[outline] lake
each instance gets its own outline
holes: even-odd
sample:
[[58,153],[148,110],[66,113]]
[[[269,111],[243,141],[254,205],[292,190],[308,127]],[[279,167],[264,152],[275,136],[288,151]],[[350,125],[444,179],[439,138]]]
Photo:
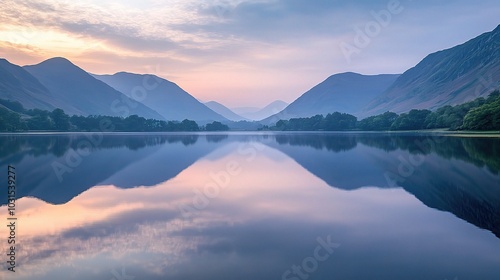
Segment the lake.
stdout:
[[[8,271],[7,227],[2,226],[3,279],[137,279],[437,279],[500,279],[500,138],[446,136],[418,133],[263,133],[200,134],[75,134],[0,135],[0,154],[3,185],[7,183],[8,164],[15,167],[17,200],[15,204],[16,230],[15,273]],[[1,193],[0,218],[8,225],[7,187]]]

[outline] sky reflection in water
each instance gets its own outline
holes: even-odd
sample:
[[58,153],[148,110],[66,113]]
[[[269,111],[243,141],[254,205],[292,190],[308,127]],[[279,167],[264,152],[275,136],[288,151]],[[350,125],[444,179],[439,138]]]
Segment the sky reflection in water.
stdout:
[[[143,279],[282,279],[283,273],[312,256],[320,238],[329,238],[340,246],[308,276],[312,279],[490,279],[500,276],[499,208],[500,204],[499,164],[493,157],[500,147],[498,139],[433,138],[413,135],[299,134],[257,135],[242,134],[238,135],[138,136],[106,136],[100,145],[93,148],[70,173],[65,173],[60,183],[52,168],[53,161],[63,163],[69,154],[80,151],[76,145],[84,136],[21,136],[0,138],[3,171],[8,161],[16,166],[19,178],[17,216],[19,220],[18,271],[13,279],[112,279],[122,275]],[[387,180],[387,174],[402,175],[396,186]],[[425,150],[414,144],[425,140],[434,145]],[[5,221],[6,208],[3,203],[0,212]],[[405,161],[417,163],[402,169]],[[302,279],[297,275],[289,274],[288,279]],[[66,149],[53,150],[64,142]],[[187,213],[185,209],[199,209]]]

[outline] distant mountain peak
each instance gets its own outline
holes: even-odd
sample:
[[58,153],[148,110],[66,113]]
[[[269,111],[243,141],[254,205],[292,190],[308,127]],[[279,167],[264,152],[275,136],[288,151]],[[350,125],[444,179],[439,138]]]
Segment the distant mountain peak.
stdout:
[[239,115],[244,117],[244,118],[256,121],[259,121],[269,117],[284,109],[284,108],[290,104],[281,100],[275,100],[262,108],[254,107],[239,107],[231,109]]
[[53,103],[55,107],[63,109],[67,114],[84,115],[126,116],[135,114],[149,118],[162,119],[161,115],[144,105],[139,103],[134,106],[125,107],[126,101],[133,105],[133,101],[106,84],[96,79],[84,70],[65,58],[60,57],[56,57],[44,61],[38,64],[29,66],[22,67],[38,80],[43,86],[49,90],[49,96],[53,99],[57,100],[58,104]]
[[345,76],[363,76],[362,74],[354,72],[343,72],[339,73],[333,74],[328,78],[334,77]]
[[345,72],[332,75],[303,94],[283,110],[267,119],[263,120],[263,123],[268,124],[275,122],[280,119],[287,119],[299,117],[309,117],[320,114],[323,115],[336,112],[355,114],[359,113],[362,108],[391,85],[399,76],[398,74],[389,74],[367,75],[351,72]]
[[174,120],[181,121],[185,119],[195,120],[201,124],[213,121],[227,121],[227,119],[212,110],[205,105],[201,103],[191,95],[176,84],[172,82],[152,74],[137,74],[125,72],[119,72],[112,75],[93,75],[93,77],[103,82],[129,97],[133,98],[137,88],[143,89],[140,93],[142,97],[141,103],[155,110],[167,120]]
[[70,63],[72,64],[72,62],[68,59],[64,57],[52,57],[54,58],[50,58],[44,61],[60,61]]
[[30,109],[36,108],[46,110],[53,110],[58,101],[51,98],[48,89],[41,84],[36,78],[20,66],[11,63],[6,59],[0,58],[0,98],[8,100],[16,101],[22,104],[25,108]]
[[157,75],[153,74],[145,73],[147,74],[140,74],[129,72],[123,71],[119,71],[121,72],[116,72],[115,74],[95,75],[93,74],[94,77],[101,80],[100,77],[104,79],[108,79],[112,77],[119,78],[131,78],[136,79],[137,77],[148,78],[152,78],[154,79],[156,83],[162,83],[169,84],[174,86],[178,86],[176,83],[169,80],[161,77]]
[[266,106],[266,107],[270,105],[277,104],[288,104],[288,103],[282,100],[276,100],[272,102]]
[[76,65],[69,60],[63,57],[55,57],[43,61],[34,65],[30,65],[22,66],[26,69],[32,68],[36,68],[43,69],[43,71],[48,71],[52,73],[59,73],[77,75],[83,75],[88,74],[87,72]]
[[71,61],[66,58],[62,57],[55,57],[48,59],[38,64],[43,64],[60,65],[66,65],[77,66],[71,62]]
[[218,102],[214,101],[208,101],[210,102],[205,102],[204,105],[205,105],[212,110],[217,113],[229,120],[234,121],[240,121],[249,120],[234,112],[226,106]]

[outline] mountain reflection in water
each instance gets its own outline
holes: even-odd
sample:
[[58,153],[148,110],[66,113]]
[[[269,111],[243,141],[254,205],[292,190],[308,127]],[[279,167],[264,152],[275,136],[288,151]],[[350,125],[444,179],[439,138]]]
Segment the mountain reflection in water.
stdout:
[[[328,262],[320,266],[311,278],[364,279],[376,275],[390,279],[431,279],[488,277],[498,274],[500,225],[500,139],[409,134],[355,133],[305,133],[242,134],[187,134],[139,135],[131,134],[95,136],[80,134],[58,135],[20,135],[0,137],[1,169],[10,164],[15,165],[19,177],[17,190],[19,218],[24,226],[19,253],[22,260],[19,279],[51,279],[70,268],[75,269],[75,280],[91,277],[113,278],[112,269],[119,271],[124,264],[129,274],[141,279],[233,279],[281,279],[283,272],[310,255],[318,237],[331,235],[333,240],[341,244]],[[208,184],[219,184],[201,208],[186,217],[181,209],[190,208]],[[1,193],[2,213],[6,213],[6,193]],[[398,264],[399,268],[388,272],[383,266]],[[229,164],[238,174],[227,176]],[[473,260],[469,269],[463,262]],[[448,212],[461,219],[441,214]],[[487,236],[479,228],[492,232]]]

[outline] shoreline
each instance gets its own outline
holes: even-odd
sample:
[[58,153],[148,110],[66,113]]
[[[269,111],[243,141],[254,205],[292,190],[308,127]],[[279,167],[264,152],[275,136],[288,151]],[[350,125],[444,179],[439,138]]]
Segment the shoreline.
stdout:
[[192,135],[196,134],[201,135],[207,134],[212,135],[241,134],[313,134],[389,134],[404,134],[425,134],[429,135],[434,134],[444,135],[452,137],[471,137],[494,138],[500,138],[500,131],[452,131],[440,129],[434,129],[430,130],[416,130],[394,131],[357,131],[353,130],[347,131],[262,131],[252,130],[214,131],[167,131],[163,132],[119,131],[110,131],[106,132],[98,131],[36,131],[10,132],[0,132],[0,136],[11,136],[22,135],[26,136],[49,135],[90,134],[117,135],[178,135],[182,134],[187,135]]

